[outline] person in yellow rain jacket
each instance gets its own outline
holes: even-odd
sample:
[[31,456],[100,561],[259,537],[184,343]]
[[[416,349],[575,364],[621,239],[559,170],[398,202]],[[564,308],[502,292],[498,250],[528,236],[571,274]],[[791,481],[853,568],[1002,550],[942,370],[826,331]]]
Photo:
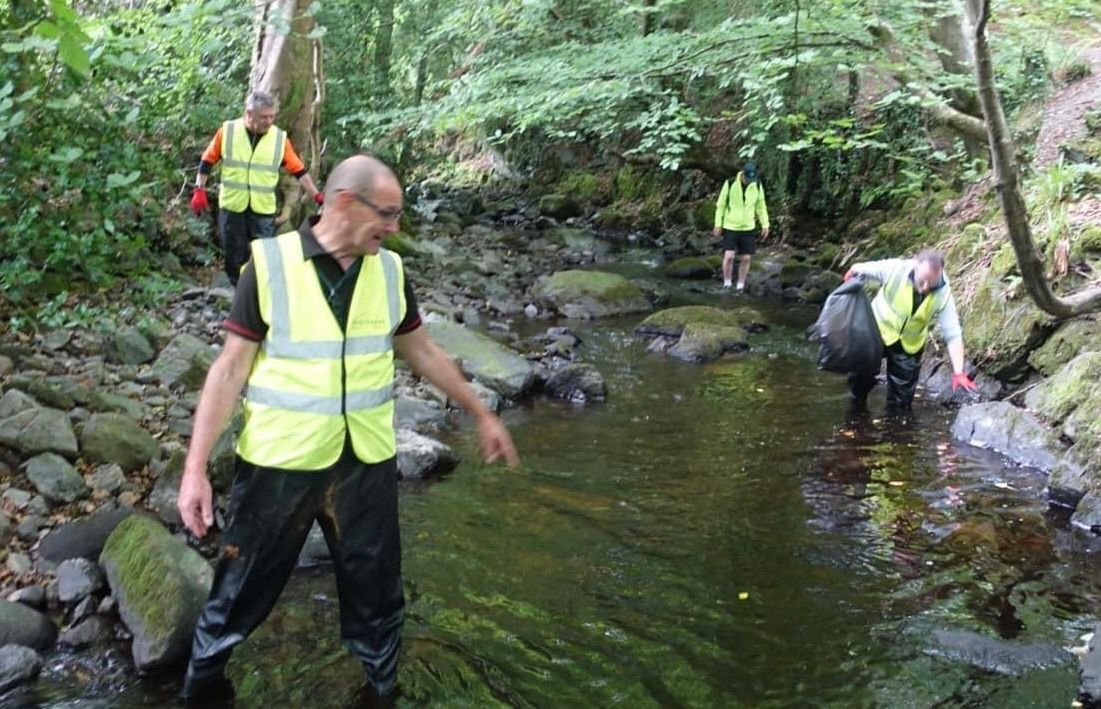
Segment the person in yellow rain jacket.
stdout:
[[223,122],[201,157],[191,201],[191,209],[197,216],[209,207],[205,184],[215,163],[222,162],[218,222],[226,274],[233,285],[237,284],[241,269],[248,258],[251,239],[274,237],[274,222],[277,209],[276,192],[281,167],[297,179],[311,198],[320,205],[324,199],[295,150],[286,132],[274,124],[276,110],[274,97],[265,91],[253,91],[247,96],[244,117]]
[[725,181],[716,204],[713,235],[717,238],[722,237],[723,263],[723,287],[729,289],[732,285],[734,261],[739,258],[737,292],[744,291],[752,257],[756,250],[757,224],[760,228],[760,237],[765,240],[769,234],[769,219],[763,186],[759,180],[757,166],[751,162],[747,162],[734,180]]
[[338,164],[329,175],[324,213],[306,220],[298,230],[254,241],[227,320],[225,345],[209,371],[197,407],[177,503],[183,524],[199,538],[214,524],[212,487],[206,472],[211,451],[244,393],[244,423],[240,435],[224,533],[209,598],[198,620],[182,695],[191,702],[231,698],[232,687],[222,673],[233,650],[267,617],[291,573],[314,520],[323,530],[334,564],[340,607],[342,640],[367,670],[362,698],[383,707],[393,705],[404,610],[398,510],[398,474],[394,420],[394,354],[476,418],[484,457],[517,465],[518,457],[507,430],[467,383],[459,369],[423,328],[400,256],[381,247],[383,237],[397,231],[402,212],[402,189],[392,171],[377,159],[357,155]]
[[[845,282],[857,276],[882,284],[872,303],[872,309],[885,348],[884,355],[887,361],[888,409],[903,412],[911,406],[920,372],[922,354],[932,326],[938,324],[951,361],[953,392],[962,387],[973,392],[977,387],[965,371],[965,357],[962,329],[953,295],[945,271],[945,259],[942,251],[924,250],[913,259],[892,259],[859,263],[852,266],[844,276]],[[849,382],[854,403],[862,404],[876,383],[879,372],[878,365],[873,371],[855,372],[850,375]]]

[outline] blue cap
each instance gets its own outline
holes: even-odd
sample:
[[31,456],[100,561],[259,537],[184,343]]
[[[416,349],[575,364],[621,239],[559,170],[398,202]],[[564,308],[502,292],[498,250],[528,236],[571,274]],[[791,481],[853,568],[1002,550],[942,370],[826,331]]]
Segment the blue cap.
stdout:
[[752,162],[748,162],[743,165],[742,171],[748,184],[749,183],[756,182],[758,178],[757,165]]

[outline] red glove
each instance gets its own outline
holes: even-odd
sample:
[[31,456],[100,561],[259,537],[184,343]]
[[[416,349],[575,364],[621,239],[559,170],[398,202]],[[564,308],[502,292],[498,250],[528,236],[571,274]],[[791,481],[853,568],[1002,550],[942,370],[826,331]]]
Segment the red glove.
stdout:
[[851,269],[847,270],[843,277],[843,281],[847,282],[851,279],[856,275],[854,271],[850,268]]
[[201,187],[195,187],[190,202],[190,207],[196,216],[200,215],[204,211],[209,208],[209,204],[205,188]]
[[324,201],[324,194],[321,192],[317,192],[313,197],[313,199],[317,205],[323,205]]
[[956,373],[952,375],[952,388],[954,393],[956,391],[961,387],[968,391],[977,391],[977,386],[966,373]]

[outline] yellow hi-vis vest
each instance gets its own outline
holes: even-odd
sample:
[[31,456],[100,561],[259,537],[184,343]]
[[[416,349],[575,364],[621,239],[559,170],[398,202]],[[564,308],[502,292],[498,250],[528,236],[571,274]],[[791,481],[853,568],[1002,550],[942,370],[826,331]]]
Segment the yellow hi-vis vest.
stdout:
[[716,204],[714,226],[734,231],[753,231],[758,221],[762,229],[769,227],[769,219],[763,188],[758,181],[741,186],[740,174],[733,179],[725,181]]
[[338,460],[348,433],[357,458],[366,464],[383,461],[396,455],[393,402],[394,369],[392,339],[406,311],[401,258],[386,249],[362,259],[344,333],[331,310],[312,262],[304,257],[299,233],[292,231],[273,238],[253,240],[251,246],[259,293],[260,313],[269,327],[253,365],[245,393],[245,423],[237,445],[238,455],[255,465],[303,471],[324,469]]
[[219,207],[228,211],[239,213],[249,208],[256,214],[270,215],[276,213],[276,188],[279,178],[279,172],[284,156],[285,132],[274,125],[259,139],[253,149],[243,118],[224,122],[222,133],[222,162]]
[[916,354],[922,350],[928,337],[931,322],[945,305],[946,285],[927,293],[915,312],[912,308],[915,290],[910,280],[908,271],[900,269],[882,286],[872,303],[873,310],[883,342],[888,347],[900,341],[904,351],[910,354]]

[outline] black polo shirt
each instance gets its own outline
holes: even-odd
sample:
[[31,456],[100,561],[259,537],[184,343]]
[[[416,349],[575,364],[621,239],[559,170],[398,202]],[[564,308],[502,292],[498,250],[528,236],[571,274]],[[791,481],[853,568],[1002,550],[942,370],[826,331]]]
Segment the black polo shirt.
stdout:
[[[336,259],[323,249],[313,234],[312,227],[319,217],[310,217],[301,224],[299,231],[304,258],[312,260],[323,292],[328,295],[327,300],[342,330],[346,328],[347,317],[362,261],[362,256],[345,271]],[[250,260],[241,272],[229,316],[224,322],[225,329],[249,340],[261,343],[269,327],[260,314],[258,288],[255,270]],[[421,325],[421,320],[410,280],[407,273],[403,283],[406,302],[406,313],[395,334],[400,335],[410,333]]]

